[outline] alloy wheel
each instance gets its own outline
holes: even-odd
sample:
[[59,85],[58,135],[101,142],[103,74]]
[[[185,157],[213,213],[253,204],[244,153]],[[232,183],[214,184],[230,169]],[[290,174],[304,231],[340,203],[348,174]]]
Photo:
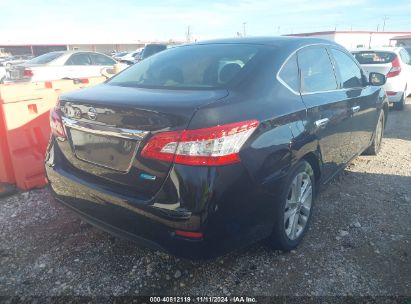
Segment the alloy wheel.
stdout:
[[313,197],[313,189],[310,177],[306,172],[302,172],[296,175],[291,184],[288,194],[284,210],[284,227],[287,237],[291,240],[297,239],[304,231],[309,218]]

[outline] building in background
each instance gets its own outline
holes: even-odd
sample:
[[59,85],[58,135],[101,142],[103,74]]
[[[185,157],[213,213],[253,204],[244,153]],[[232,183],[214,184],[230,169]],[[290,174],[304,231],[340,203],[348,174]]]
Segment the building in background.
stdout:
[[314,32],[294,34],[289,34],[285,36],[309,37],[313,37],[327,39],[335,42],[340,44],[346,48],[352,50],[358,48],[368,48],[386,46],[394,46],[398,43],[393,39],[396,37],[406,35],[411,41],[411,32],[383,32],[361,31],[325,31],[321,32]]

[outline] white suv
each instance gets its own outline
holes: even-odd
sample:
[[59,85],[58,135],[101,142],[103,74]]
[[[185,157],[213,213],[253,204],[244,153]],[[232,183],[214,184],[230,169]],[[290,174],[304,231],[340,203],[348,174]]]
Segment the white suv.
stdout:
[[399,110],[403,109],[406,97],[411,93],[411,57],[405,49],[401,47],[386,47],[382,48],[378,48],[358,50],[352,51],[352,53],[367,74],[367,79],[370,72],[378,72],[386,75],[387,81],[384,87],[390,103],[393,103],[395,109]]

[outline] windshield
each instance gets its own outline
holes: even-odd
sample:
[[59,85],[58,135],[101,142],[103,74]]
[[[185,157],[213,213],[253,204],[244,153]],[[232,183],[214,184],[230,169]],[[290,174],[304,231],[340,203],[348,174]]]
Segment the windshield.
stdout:
[[360,64],[384,64],[392,62],[396,56],[396,54],[391,52],[375,51],[364,51],[362,52],[354,52],[353,54],[354,56]]
[[168,47],[165,45],[161,45],[151,44],[153,45],[149,45],[145,46],[144,51],[143,49],[142,56],[143,58],[147,58],[153,55],[166,49]]
[[239,77],[245,69],[255,61],[254,58],[258,58],[262,52],[263,46],[258,45],[236,44],[209,44],[205,45],[193,45],[173,48],[159,53],[140,62],[132,66],[123,72],[109,80],[107,84],[134,87],[157,88],[187,88],[191,89],[200,88],[211,88],[224,87],[230,82]]
[[28,61],[28,63],[33,64],[45,64],[50,62],[59,57],[63,55],[63,53],[61,52],[51,52],[39,56]]

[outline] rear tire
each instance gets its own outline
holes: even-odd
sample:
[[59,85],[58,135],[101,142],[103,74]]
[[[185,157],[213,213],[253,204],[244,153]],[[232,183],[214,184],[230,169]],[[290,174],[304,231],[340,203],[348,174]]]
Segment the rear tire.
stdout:
[[384,110],[381,110],[379,119],[378,120],[371,145],[365,150],[363,154],[368,155],[377,155],[379,152],[381,148],[381,144],[382,142],[385,125],[385,114]]
[[403,94],[400,101],[398,102],[393,103],[393,108],[396,110],[402,110],[404,109],[405,101],[405,93],[403,93]]
[[315,182],[314,171],[308,162],[304,161],[300,161],[287,177],[282,188],[283,189],[279,199],[276,203],[274,218],[274,228],[272,233],[266,241],[269,246],[283,251],[287,252],[297,247],[301,242],[309,226],[315,194]]

